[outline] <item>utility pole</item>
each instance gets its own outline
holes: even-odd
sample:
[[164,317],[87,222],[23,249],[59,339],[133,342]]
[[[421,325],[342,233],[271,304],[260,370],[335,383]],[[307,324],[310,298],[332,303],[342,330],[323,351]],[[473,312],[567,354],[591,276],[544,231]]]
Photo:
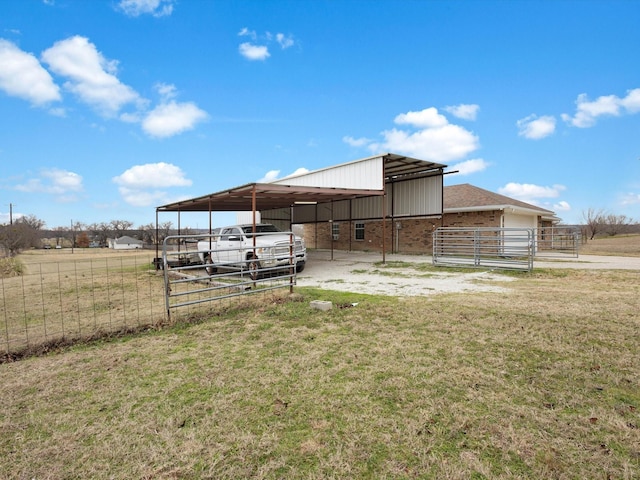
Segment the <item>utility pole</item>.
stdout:
[[13,204],[11,203],[9,204],[10,208],[10,225],[14,224],[13,223],[13,213],[12,215]]

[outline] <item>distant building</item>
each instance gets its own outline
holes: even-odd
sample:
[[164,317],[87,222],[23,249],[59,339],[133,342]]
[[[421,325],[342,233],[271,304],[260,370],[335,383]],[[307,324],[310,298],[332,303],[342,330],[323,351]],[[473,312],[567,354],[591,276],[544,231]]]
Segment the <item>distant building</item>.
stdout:
[[121,250],[142,249],[143,245],[143,241],[127,236],[123,236],[116,239],[108,239],[108,247],[115,250]]

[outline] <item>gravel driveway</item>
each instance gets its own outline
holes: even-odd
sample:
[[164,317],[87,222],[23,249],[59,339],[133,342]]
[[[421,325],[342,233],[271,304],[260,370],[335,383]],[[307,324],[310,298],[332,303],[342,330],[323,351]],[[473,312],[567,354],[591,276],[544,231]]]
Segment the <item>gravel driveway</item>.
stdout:
[[[515,278],[487,269],[479,269],[467,273],[447,272],[444,267],[442,271],[430,272],[419,271],[408,267],[393,268],[380,265],[383,256],[378,253],[314,250],[308,252],[308,260],[305,270],[297,276],[297,285],[358,293],[391,295],[392,296],[420,296],[452,292],[503,292],[508,290],[508,284]],[[534,261],[534,268],[626,269],[640,270],[640,257],[585,256],[577,258],[547,258]],[[387,265],[393,265],[393,262],[408,262],[412,264],[432,263],[432,256],[420,255],[386,254]]]

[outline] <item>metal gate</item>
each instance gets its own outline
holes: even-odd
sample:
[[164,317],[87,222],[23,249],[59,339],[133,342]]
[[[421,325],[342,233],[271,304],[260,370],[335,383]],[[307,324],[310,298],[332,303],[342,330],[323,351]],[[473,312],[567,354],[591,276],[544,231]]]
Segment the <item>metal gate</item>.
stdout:
[[571,257],[578,258],[579,254],[579,249],[582,239],[581,232],[579,228],[567,226],[554,226],[552,227],[543,227],[539,229],[537,240],[536,257]]
[[280,288],[289,288],[292,293],[296,278],[294,247],[294,238],[292,233],[288,254],[278,250],[277,257],[280,262],[284,259],[288,259],[287,265],[267,266],[272,258],[263,256],[258,262],[255,258],[231,263],[218,262],[214,265],[205,260],[217,253],[227,257],[239,252],[246,253],[246,248],[233,248],[198,250],[198,240],[208,241],[212,236],[207,234],[204,235],[186,235],[169,236],[164,240],[161,260],[164,273],[166,314],[171,319],[171,310],[181,307],[185,307],[242,295],[258,293]]
[[535,230],[528,228],[499,228],[483,227],[473,228],[439,227],[433,234],[433,265],[438,266],[465,266],[504,269],[515,269],[531,271],[533,267],[533,261],[535,249]]

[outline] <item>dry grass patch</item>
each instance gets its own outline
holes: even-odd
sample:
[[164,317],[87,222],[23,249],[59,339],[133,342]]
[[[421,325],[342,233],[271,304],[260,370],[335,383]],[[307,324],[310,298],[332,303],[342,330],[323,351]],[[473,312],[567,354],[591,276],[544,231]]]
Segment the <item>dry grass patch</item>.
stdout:
[[24,253],[16,260],[22,267],[19,275],[0,278],[0,351],[8,356],[13,356],[49,348],[53,345],[98,337],[116,332],[135,330],[164,322],[163,278],[152,269],[150,252],[122,254],[99,250],[94,253],[71,254],[67,252],[59,253],[55,251],[32,251]]
[[[533,275],[517,274],[509,294],[456,294],[402,299],[303,289],[292,299],[267,293],[212,312],[208,322],[68,350],[49,356],[0,365],[0,478],[462,478],[638,478],[640,465],[639,281],[638,272],[536,271]],[[324,312],[308,307],[312,299],[330,300],[343,307]]]
[[640,235],[636,234],[630,234],[628,235],[621,235],[602,237],[596,237],[580,247],[580,253],[587,255],[606,255],[629,256],[637,257],[640,256]]

